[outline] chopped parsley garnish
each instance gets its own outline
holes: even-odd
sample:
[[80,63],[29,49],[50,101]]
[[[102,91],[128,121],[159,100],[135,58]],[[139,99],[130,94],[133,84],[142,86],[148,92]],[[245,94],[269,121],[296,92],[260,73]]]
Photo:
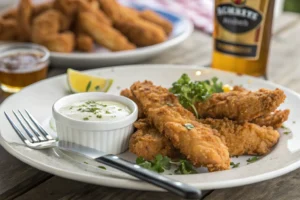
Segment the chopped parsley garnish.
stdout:
[[257,161],[258,159],[259,161],[259,157],[258,156],[254,156],[254,157],[247,159],[247,164],[249,164]]
[[288,129],[286,126],[282,125],[281,128],[286,129]]
[[240,163],[229,162],[231,163],[229,164],[233,167],[231,168],[235,168],[239,167]]
[[72,105],[69,109],[71,110],[73,107]]
[[88,164],[88,162],[84,161],[85,164]]
[[102,166],[98,166],[98,168],[105,170],[106,170],[106,167]]
[[118,111],[122,111],[122,109],[118,109]]
[[180,160],[177,162],[171,161],[170,157],[164,156],[160,155],[162,154],[158,154],[155,158],[154,160],[150,161],[145,160],[143,157],[138,157],[136,160],[136,164],[137,164],[142,167],[156,172],[161,173],[165,171],[166,170],[170,170],[172,165],[178,166],[177,167],[177,169],[175,171],[176,174],[188,174],[197,173],[190,162],[186,160]]
[[89,118],[88,117],[84,117],[83,120],[89,120]]
[[108,111],[104,112],[107,114],[111,114],[112,113]]
[[86,87],[86,92],[88,92],[91,86],[92,82],[93,81],[89,81]]
[[219,80],[215,77],[210,80],[200,81],[191,81],[191,80],[187,74],[183,74],[177,81],[173,83],[171,89],[170,87],[169,91],[174,94],[178,97],[179,101],[182,105],[183,106],[188,109],[192,109],[192,110],[198,119],[198,113],[195,107],[195,103],[200,101],[204,101],[210,97],[213,93],[217,93],[224,92],[222,86],[223,88],[223,83],[217,81]]
[[291,133],[292,132],[286,131],[282,133],[286,135],[287,135]]
[[78,108],[78,111],[82,111],[82,108]]
[[188,123],[184,124],[184,126],[189,130],[193,129],[194,127],[192,124]]
[[102,118],[102,115],[98,115],[95,117],[99,118]]
[[173,172],[176,174],[194,174],[198,172],[194,169],[193,165],[189,162],[190,161],[185,160],[181,160],[177,163],[179,164],[177,169]]

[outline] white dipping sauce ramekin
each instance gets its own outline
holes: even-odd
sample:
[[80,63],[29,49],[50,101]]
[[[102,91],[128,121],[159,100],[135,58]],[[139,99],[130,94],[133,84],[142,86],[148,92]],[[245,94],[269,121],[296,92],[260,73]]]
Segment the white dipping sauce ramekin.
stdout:
[[[130,136],[134,129],[133,124],[137,119],[138,115],[138,108],[136,104],[131,100],[125,97],[105,93],[95,92],[91,92],[87,93],[81,93],[69,95],[64,97],[60,99],[55,102],[52,108],[53,116],[55,120],[58,137],[59,140],[71,142],[92,148],[108,153],[114,154],[118,154],[125,151],[128,147],[129,140]],[[131,114],[122,119],[114,121],[84,121],[73,119],[62,114],[58,111],[63,107],[70,105],[77,102],[84,101],[89,101],[87,100],[106,101],[113,101],[121,103],[129,107],[132,112]]]

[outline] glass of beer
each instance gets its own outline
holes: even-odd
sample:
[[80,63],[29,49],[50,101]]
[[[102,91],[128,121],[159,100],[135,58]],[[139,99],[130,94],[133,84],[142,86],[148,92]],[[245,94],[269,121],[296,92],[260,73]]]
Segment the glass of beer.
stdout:
[[215,0],[215,8],[214,31],[213,35],[214,39],[214,45],[212,65],[213,68],[235,72],[241,74],[246,74],[254,76],[263,76],[266,72],[272,28],[272,24],[274,4],[275,0]]
[[48,69],[50,52],[44,47],[39,45],[28,43],[16,43],[14,44],[8,44],[3,46],[5,47],[0,48],[0,79],[1,89],[5,92],[10,93],[14,93],[31,84],[46,78]]

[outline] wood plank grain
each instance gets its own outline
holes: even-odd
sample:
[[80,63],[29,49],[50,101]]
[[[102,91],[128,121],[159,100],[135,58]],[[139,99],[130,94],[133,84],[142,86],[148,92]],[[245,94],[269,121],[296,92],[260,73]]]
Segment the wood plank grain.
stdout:
[[293,200],[300,199],[300,195],[299,191],[300,187],[299,185],[300,175],[300,169],[295,171],[281,177],[258,183],[253,184],[248,186],[232,188],[233,189],[226,189],[216,190],[207,196],[204,200],[238,200],[242,199],[249,200]]
[[65,199],[72,200],[82,200],[80,199],[88,200],[93,200],[97,199],[106,200],[134,200],[132,199],[141,200],[147,200],[158,199],[162,200],[167,199],[179,200],[182,199],[169,193],[159,192],[146,192],[142,191],[130,190],[115,188],[104,187],[83,183],[62,178],[58,177],[53,177],[21,196],[15,199],[18,200],[39,199],[48,200],[52,200],[56,199],[65,200]]
[[25,164],[12,156],[8,153],[0,145],[0,200],[12,199],[17,196],[32,188],[51,177],[52,175],[46,173],[38,170],[29,166],[29,165]]

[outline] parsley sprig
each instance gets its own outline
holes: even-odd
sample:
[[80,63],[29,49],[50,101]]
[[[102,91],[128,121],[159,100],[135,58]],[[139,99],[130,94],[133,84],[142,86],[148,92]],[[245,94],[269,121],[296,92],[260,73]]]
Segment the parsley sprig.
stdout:
[[166,170],[170,170],[172,165],[178,166],[176,167],[178,168],[174,171],[176,175],[177,174],[188,174],[197,173],[190,162],[186,160],[172,161],[169,157],[159,154],[153,159],[155,160],[149,161],[146,160],[142,157],[138,157],[136,160],[136,164],[137,164],[144,168],[160,173],[164,172]]
[[218,93],[223,92],[223,83],[217,81],[219,80],[215,77],[210,80],[200,81],[191,81],[190,77],[186,74],[183,74],[177,81],[172,84],[172,87],[168,90],[177,96],[179,100],[180,103],[186,108],[191,108],[198,119],[198,113],[194,105],[196,102],[203,101],[210,97],[213,93]]

